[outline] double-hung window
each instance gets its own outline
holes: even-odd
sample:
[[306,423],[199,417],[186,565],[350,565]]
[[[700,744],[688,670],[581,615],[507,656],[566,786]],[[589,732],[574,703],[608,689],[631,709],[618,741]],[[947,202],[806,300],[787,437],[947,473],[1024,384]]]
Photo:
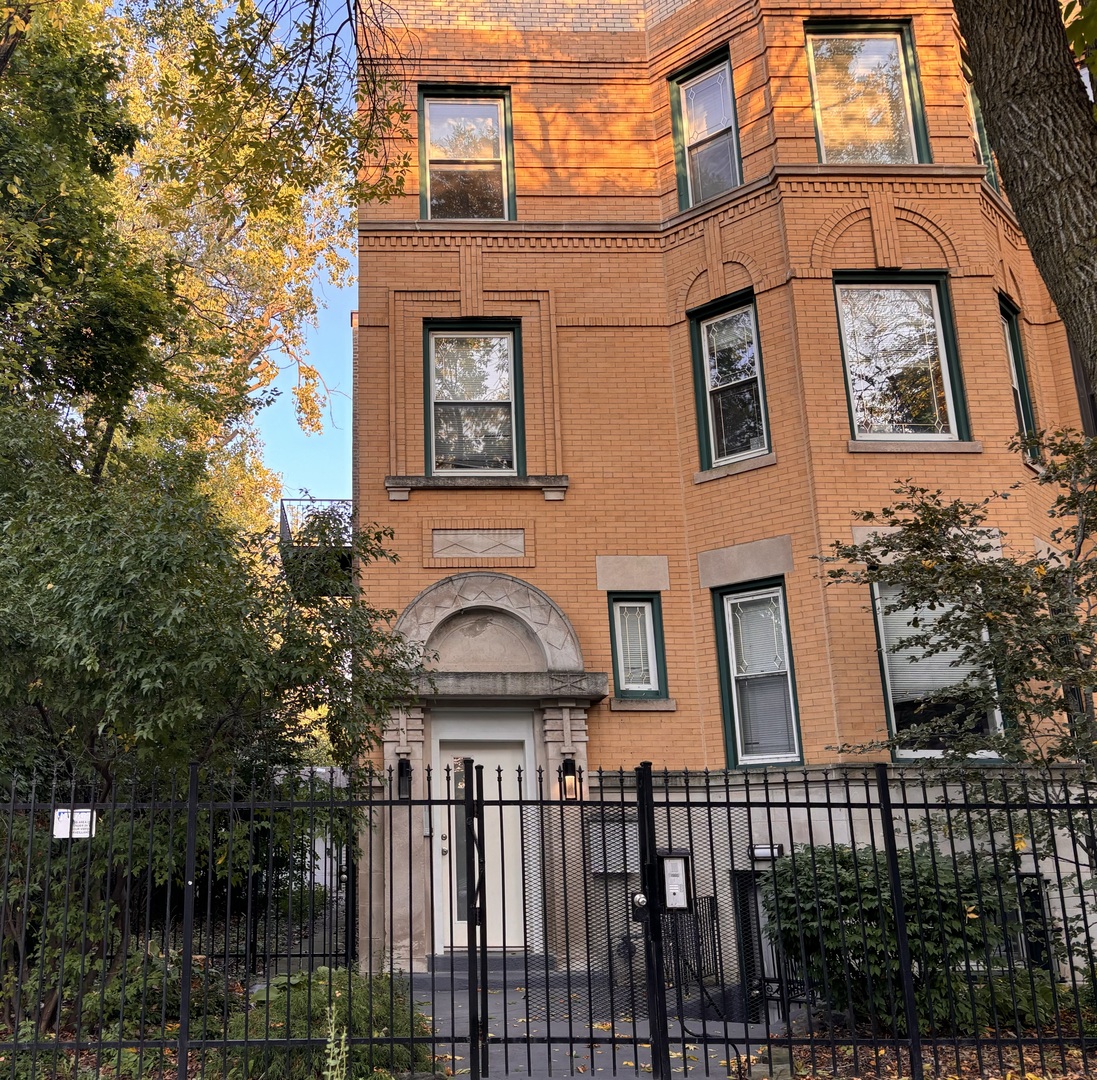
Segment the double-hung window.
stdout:
[[723,637],[722,670],[724,683],[725,719],[735,764],[749,765],[797,761],[801,757],[793,685],[793,678],[783,584],[775,583],[767,586],[717,593],[716,598],[717,623]]
[[428,472],[432,474],[452,473],[517,475],[521,470],[520,365],[517,358],[517,328],[481,326],[470,328],[427,328],[428,428]]
[[[980,674],[978,668],[961,660],[959,648],[947,648],[927,656],[925,647],[903,643],[915,635],[932,634],[935,626],[948,609],[939,603],[934,610],[898,606],[899,586],[877,585],[874,590],[877,622],[882,649],[882,662],[891,733],[897,737],[912,735],[918,725],[952,717],[959,732],[987,735],[1000,726],[999,714],[976,707],[972,712],[964,713],[965,700],[959,684]],[[916,747],[899,747],[900,756],[936,756],[946,748],[944,739],[918,739]],[[958,687],[955,695],[941,693],[954,686]]]
[[994,190],[999,191],[999,184],[995,162],[986,132],[981,105],[975,91],[972,77],[966,65],[962,69],[967,89],[968,103],[972,122],[974,155],[977,162],[985,166],[985,178]]
[[858,440],[886,439],[951,440],[967,438],[959,372],[954,353],[946,294],[941,280],[889,280],[835,283],[853,437]]
[[662,634],[660,598],[658,594],[638,594],[610,593],[609,598],[611,625],[614,647],[613,654],[615,694],[617,698],[667,698],[665,663]]
[[680,206],[684,209],[732,189],[741,183],[731,67],[725,52],[723,58],[708,61],[671,80],[670,86],[678,172]]
[[716,311],[709,305],[691,318],[702,464],[705,469],[769,452],[769,442],[762,369],[754,304],[741,299],[717,302]]
[[904,165],[930,161],[926,137],[909,27],[904,24],[870,24],[867,28],[832,24],[808,24],[807,45],[820,161],[832,164]]
[[451,219],[505,220],[514,218],[513,171],[509,143],[509,97],[505,91],[467,92],[440,89],[434,92],[420,91],[420,124],[421,216],[432,220]]
[[[1021,347],[1020,331],[1017,313],[1003,301],[1000,308],[1002,330],[1008,363],[1014,408],[1018,434],[1023,440],[1035,435],[1036,430],[1034,414]],[[1031,457],[1033,452],[1030,447],[1025,453]]]

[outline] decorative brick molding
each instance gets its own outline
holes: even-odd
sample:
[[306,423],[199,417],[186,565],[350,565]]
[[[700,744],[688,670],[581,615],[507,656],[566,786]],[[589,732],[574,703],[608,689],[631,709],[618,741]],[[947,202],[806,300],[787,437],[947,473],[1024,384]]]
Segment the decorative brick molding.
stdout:
[[411,602],[397,621],[395,630],[411,641],[427,645],[434,630],[450,617],[465,610],[479,608],[495,609],[509,613],[525,623],[541,644],[549,672],[583,673],[584,663],[578,637],[564,613],[547,595],[526,582],[504,574],[484,572],[450,576],[428,587]]
[[532,520],[465,518],[446,518],[424,521],[423,526],[422,566],[454,569],[496,567],[524,568],[536,565],[535,525]]

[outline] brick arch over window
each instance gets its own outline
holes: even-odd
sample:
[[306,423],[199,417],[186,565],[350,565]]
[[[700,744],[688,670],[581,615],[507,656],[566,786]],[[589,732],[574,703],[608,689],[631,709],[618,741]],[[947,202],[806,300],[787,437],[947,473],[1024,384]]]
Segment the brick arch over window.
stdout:
[[[818,269],[832,269],[835,264],[835,253],[844,236],[859,224],[872,221],[873,212],[867,203],[850,203],[831,213],[819,228],[813,240],[811,250],[811,267]],[[932,268],[937,269],[943,266],[950,270],[958,270],[961,264],[957,242],[943,223],[912,203],[896,202],[894,206],[895,221],[915,227],[927,236],[940,252],[940,261],[932,260]]]
[[952,270],[959,269],[961,262],[956,241],[944,223],[928,213],[922,208],[911,203],[897,202],[895,206],[896,220],[915,226],[927,234],[939,246],[945,266]]
[[693,268],[687,273],[679,294],[677,310],[682,311],[701,305],[712,299],[712,292],[708,279],[708,267],[704,263]]
[[[757,262],[746,252],[739,250],[734,250],[723,253],[724,266],[725,290],[729,293],[736,292],[747,285],[755,289],[760,289],[763,277]],[[749,280],[742,284],[735,279],[745,276]]]
[[570,622],[559,607],[544,593],[526,582],[508,575],[489,572],[474,572],[450,576],[428,587],[411,602],[397,621],[396,630],[410,641],[426,644],[442,623],[463,612],[497,610],[518,619],[533,635],[544,652],[547,670],[551,672],[580,672],[584,670],[582,653],[578,638]]
[[812,242],[811,257],[812,268],[828,269],[833,266],[834,250],[843,234],[857,224],[870,219],[871,214],[867,204],[848,204],[831,213],[819,228]]
[[[677,311],[687,311],[727,294],[741,291],[744,287],[761,288],[762,276],[757,263],[749,254],[739,249],[721,253],[721,264],[716,275],[716,281],[710,281],[711,275],[709,264],[698,264],[686,272],[676,299]],[[744,276],[749,280],[741,281]],[[722,286],[719,278],[723,278]]]

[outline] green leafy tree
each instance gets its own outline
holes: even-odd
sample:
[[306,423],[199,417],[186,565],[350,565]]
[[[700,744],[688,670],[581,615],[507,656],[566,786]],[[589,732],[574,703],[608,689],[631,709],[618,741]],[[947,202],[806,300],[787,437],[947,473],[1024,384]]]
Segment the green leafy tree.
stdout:
[[[949,652],[958,671],[956,682],[927,696],[910,729],[895,736],[892,742],[908,750],[944,743],[946,759],[964,763],[972,753],[988,752],[1005,761],[1052,766],[1070,762],[1097,766],[1097,737],[1091,695],[1097,661],[1097,441],[1061,431],[1026,444],[1042,463],[1029,482],[1047,495],[1050,505],[1045,546],[1024,548],[993,527],[994,508],[1016,493],[1007,490],[976,501],[948,498],[941,492],[907,482],[895,490],[899,500],[880,511],[864,511],[855,516],[880,530],[862,543],[836,543],[826,562],[829,581],[886,589],[885,613],[909,613],[907,634],[894,644],[916,662]],[[1005,720],[1000,729],[971,721],[995,713]]]
[[89,436],[101,426],[113,430],[139,387],[167,380],[166,357],[182,324],[168,264],[151,260],[115,229],[111,180],[117,161],[133,151],[139,132],[111,88],[120,71],[115,54],[94,21],[75,10],[61,24],[42,17],[34,22],[0,82],[0,291],[0,389],[25,399],[81,406],[81,417]]
[[[32,356],[23,378],[68,377],[72,394],[91,389],[97,403],[111,397],[102,434],[113,437],[136,390],[161,382],[230,418],[254,408],[252,393],[274,380],[278,352],[298,369],[296,400],[300,422],[308,431],[320,428],[325,390],[318,370],[309,363],[303,340],[318,311],[317,282],[349,280],[356,206],[364,199],[387,199],[400,190],[409,156],[392,151],[408,125],[397,50],[382,4],[353,0],[344,8],[312,0],[283,4],[240,0],[143,0],[107,7],[94,0],[31,1],[5,10],[0,21],[0,233],[7,247],[0,300],[10,357]],[[65,370],[58,352],[79,353]]]
[[[300,794],[302,768],[318,760],[350,767],[372,745],[393,705],[411,696],[419,658],[357,588],[348,564],[386,558],[384,529],[356,530],[341,516],[313,515],[305,531],[317,557],[285,565],[271,521],[272,479],[259,465],[249,417],[271,343],[290,340],[310,311],[312,269],[340,236],[321,206],[349,208],[348,191],[383,193],[383,185],[359,177],[356,154],[364,152],[355,100],[316,99],[341,84],[307,78],[309,42],[283,45],[272,21],[254,9],[182,4],[126,11],[66,0],[0,12],[0,416],[0,774],[12,795],[87,801],[100,812],[100,829],[77,864],[56,855],[48,811],[12,810],[0,828],[0,844],[23,859],[1,889],[4,925],[0,953],[0,1023],[5,1038],[71,1032],[91,991],[122,1002],[128,970],[168,987],[177,958],[153,944],[169,932],[135,916],[135,893],[179,884],[185,821],[172,810],[188,761],[200,761],[203,788],[226,808],[199,826],[219,841],[199,871],[216,887],[246,889],[252,912],[309,880],[313,851],[299,815],[239,806],[248,789]],[[352,845],[362,824],[351,805],[309,813],[308,823],[333,844]],[[82,1016],[100,1035],[142,1037],[146,1019],[118,1013]],[[134,838],[148,845],[135,863]],[[52,1064],[76,1070],[63,1053]]]
[[[386,627],[391,614],[372,607],[349,577],[340,596],[316,587],[307,607],[295,602],[272,533],[253,535],[227,521],[205,495],[203,461],[193,451],[117,452],[100,479],[72,466],[81,451],[78,437],[67,438],[48,411],[0,407],[0,702],[0,743],[5,761],[31,768],[94,769],[110,789],[122,766],[164,770],[190,761],[231,763],[242,770],[292,766],[306,737],[302,717],[318,717],[337,762],[348,766],[372,743],[391,707],[411,694],[417,654]],[[348,548],[363,563],[385,557],[383,530],[365,529],[346,536],[340,523],[315,522],[318,546]]]

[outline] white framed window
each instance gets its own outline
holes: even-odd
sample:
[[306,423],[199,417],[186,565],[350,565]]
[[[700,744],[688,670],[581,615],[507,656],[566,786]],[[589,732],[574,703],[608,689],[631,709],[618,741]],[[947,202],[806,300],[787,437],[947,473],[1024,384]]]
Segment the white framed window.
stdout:
[[[934,611],[926,608],[895,607],[901,590],[898,586],[876,585],[873,590],[875,611],[883,653],[884,684],[891,734],[897,737],[909,732],[920,724],[952,716],[963,703],[963,695],[937,697],[940,692],[980,673],[976,666],[962,662],[960,648],[947,648],[928,656],[924,648],[899,644],[914,634],[932,633],[935,625],[948,609],[944,604],[936,605]],[[986,735],[1001,728],[1001,718],[997,711],[989,711],[968,719],[969,731]],[[897,757],[939,757],[945,748],[943,741],[936,740],[930,744],[916,748],[899,748]]]
[[839,319],[854,438],[859,439],[887,439],[954,440],[960,437],[954,390],[959,377],[946,348],[939,289],[937,283],[898,282],[888,283],[836,284]]
[[973,156],[978,163],[984,165],[986,171],[985,176],[986,180],[996,191],[1000,190],[995,161],[986,132],[981,105],[975,90],[973,81],[970,71],[965,64],[962,70],[966,85],[969,111],[973,134]]
[[662,637],[660,600],[657,594],[610,594],[609,599],[614,650],[614,669],[615,697],[666,697],[666,681]]
[[680,188],[685,197],[682,201],[686,206],[694,205],[730,190],[741,183],[731,64],[725,60],[694,75],[672,80],[672,93],[677,95],[676,138],[680,148]]
[[452,219],[507,220],[512,213],[504,97],[482,96],[422,96],[420,137],[424,144],[423,216],[433,220]]
[[806,37],[820,161],[833,164],[913,164],[926,159],[916,125],[922,119],[914,101],[915,89],[907,58],[907,31],[900,29],[866,32],[835,29],[810,30]]
[[783,586],[777,585],[750,591],[727,592],[722,597],[722,611],[726,642],[726,663],[737,764],[763,764],[796,761],[800,758],[798,726],[794,701],[789,641]]
[[459,472],[465,474],[516,474],[518,466],[516,451],[515,330],[430,330],[428,363],[430,406],[430,465],[432,473]]
[[[1012,394],[1017,426],[1017,433],[1024,439],[1033,436],[1036,431],[1035,419],[1021,349],[1019,320],[1016,314],[1005,306],[1004,300],[1000,310],[1003,335],[1008,361]],[[1031,459],[1032,450],[1027,451]]]
[[753,304],[747,304],[700,322],[700,373],[705,391],[705,419],[707,423],[708,445],[705,466],[709,467],[768,452],[769,444],[761,363],[758,346],[756,318]]

